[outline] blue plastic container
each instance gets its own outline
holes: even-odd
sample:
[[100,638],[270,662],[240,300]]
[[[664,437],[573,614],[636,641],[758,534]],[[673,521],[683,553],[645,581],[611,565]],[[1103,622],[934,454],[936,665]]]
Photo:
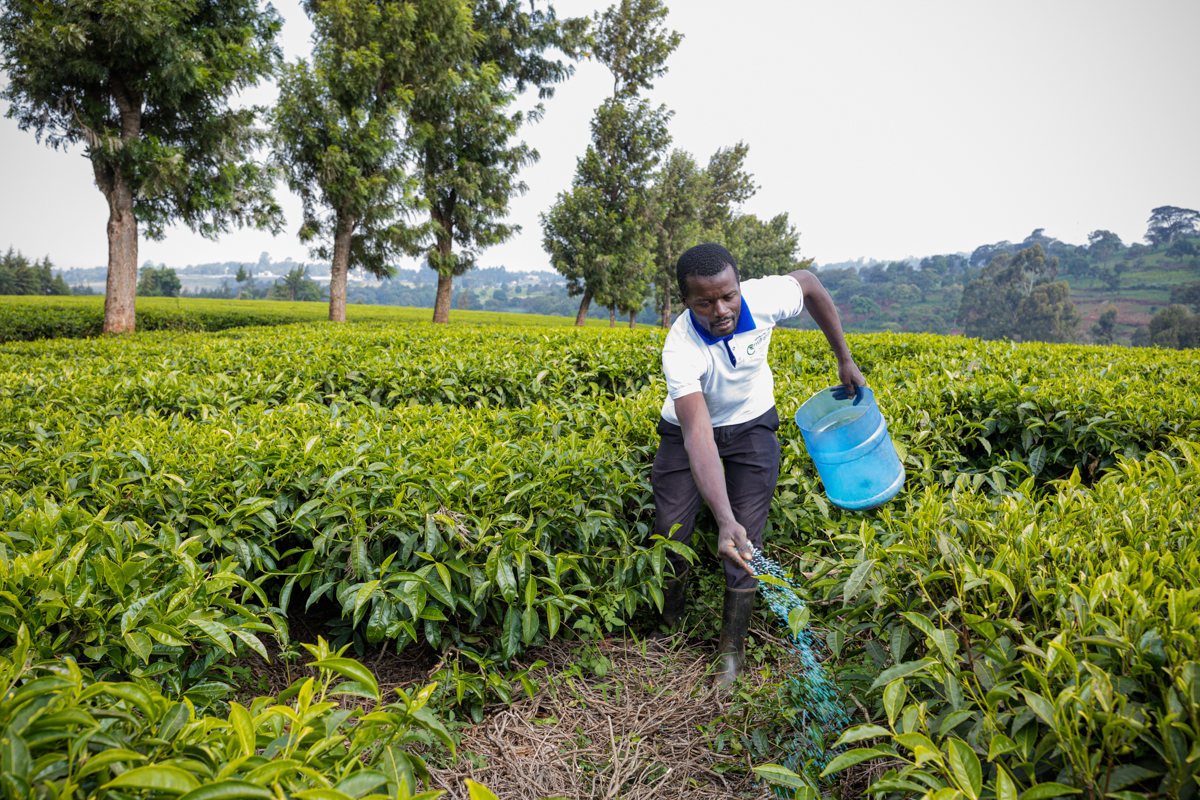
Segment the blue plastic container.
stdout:
[[855,398],[846,398],[844,388],[838,385],[819,392],[805,402],[796,413],[795,420],[801,431],[808,451],[824,484],[826,497],[837,506],[851,510],[867,510],[881,505],[894,497],[902,487],[905,475],[872,391],[866,387],[856,387]]

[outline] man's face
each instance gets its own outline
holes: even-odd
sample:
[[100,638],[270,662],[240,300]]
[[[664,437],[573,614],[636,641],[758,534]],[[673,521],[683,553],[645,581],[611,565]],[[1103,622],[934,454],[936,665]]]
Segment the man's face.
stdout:
[[686,287],[682,287],[681,299],[686,307],[693,313],[700,324],[710,335],[717,337],[727,336],[736,330],[740,317],[741,307],[740,285],[734,268],[728,265],[720,274],[704,277],[692,275],[686,277]]

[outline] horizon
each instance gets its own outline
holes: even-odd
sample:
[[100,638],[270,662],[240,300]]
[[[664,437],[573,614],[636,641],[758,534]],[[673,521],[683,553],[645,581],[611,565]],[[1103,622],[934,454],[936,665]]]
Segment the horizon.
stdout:
[[[1200,112],[1190,100],[1200,55],[1188,38],[1200,25],[1200,4],[1183,0],[1151,5],[1069,2],[1047,6],[1025,1],[994,8],[922,1],[898,7],[876,1],[857,6],[779,5],[753,0],[731,16],[724,5],[694,0],[675,4],[666,23],[686,37],[648,98],[673,109],[673,147],[690,151],[703,164],[715,150],[744,140],[750,148],[747,166],[761,188],[741,209],[765,219],[785,211],[801,235],[799,255],[827,265],[862,260],[884,262],[959,252],[999,240],[1019,241],[1039,226],[1065,242],[1081,242],[1092,229],[1112,229],[1127,243],[1142,241],[1150,209],[1164,204],[1200,209],[1200,160],[1178,135],[1200,124]],[[44,147],[6,118],[0,124],[0,149],[13,191],[2,199],[8,247],[64,265],[104,264],[107,209],[77,145],[64,154]],[[507,243],[482,251],[481,266],[506,264],[525,271],[551,271],[537,218],[569,184],[576,160],[586,149],[592,112],[612,89],[604,67],[585,59],[545,105],[543,121],[523,127],[518,136],[541,151],[541,160],[520,172],[530,191],[512,199],[508,221],[525,229]],[[280,236],[237,230],[214,243],[173,225],[162,242],[140,239],[138,262],[205,264],[264,251],[308,262],[308,249],[296,240],[300,201],[280,184],[277,195],[289,221]],[[279,41],[289,62],[310,52],[311,25],[297,0],[281,0],[275,5],[285,21]],[[583,16],[607,4],[581,0],[555,2],[559,16]],[[237,104],[274,102],[274,83],[244,91]],[[535,101],[526,95],[513,108],[529,109]]]

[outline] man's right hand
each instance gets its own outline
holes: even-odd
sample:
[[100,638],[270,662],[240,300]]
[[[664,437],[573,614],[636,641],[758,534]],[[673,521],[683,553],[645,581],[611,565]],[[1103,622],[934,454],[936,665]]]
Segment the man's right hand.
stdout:
[[719,521],[718,556],[754,576],[754,572],[748,563],[752,552],[744,527],[735,520],[730,506],[723,468],[715,441],[710,417],[702,394],[697,392],[675,399],[675,407],[683,434],[692,474],[701,495]]
[[717,546],[718,556],[734,565],[743,569],[752,577],[755,573],[749,564],[753,550],[748,540],[746,532],[743,526],[734,520],[720,527]]

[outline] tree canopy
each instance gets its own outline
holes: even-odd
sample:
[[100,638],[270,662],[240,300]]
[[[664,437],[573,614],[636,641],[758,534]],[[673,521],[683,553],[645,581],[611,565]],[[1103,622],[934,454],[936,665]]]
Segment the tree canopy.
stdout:
[[516,177],[522,167],[538,159],[538,152],[512,139],[527,118],[538,119],[543,109],[539,104],[530,115],[507,110],[516,94],[535,86],[543,98],[553,95],[554,84],[571,76],[572,66],[542,55],[553,47],[573,58],[582,42],[586,19],[558,20],[552,6],[539,11],[533,3],[526,12],[522,0],[479,0],[473,7],[474,47],[458,70],[458,78],[440,92],[418,92],[408,109],[406,146],[416,160],[420,190],[431,217],[420,246],[410,252],[424,256],[439,276],[433,322],[448,323],[453,278],[472,268],[481,249],[506,241],[520,228],[505,222],[510,198],[525,191],[527,186]]
[[1170,206],[1162,206],[1152,210],[1148,223],[1148,229],[1145,237],[1153,246],[1169,245],[1180,237],[1188,237],[1200,234],[1200,212],[1195,210]]
[[[666,73],[665,60],[683,38],[679,33],[661,27],[667,12],[660,0],[622,0],[597,16],[592,50],[614,75],[614,93],[599,106],[591,124],[592,142],[577,164],[572,190],[558,194],[554,207],[541,215],[544,231],[543,244],[555,267],[567,278],[571,294],[582,294],[576,324],[582,325],[593,298],[610,309],[610,322],[618,311],[629,316],[631,324],[648,296],[651,287],[656,227],[649,195],[653,176],[671,141],[666,127],[673,113],[664,106],[655,107],[638,93],[652,86],[651,79]],[[584,201],[600,204],[594,211],[584,207]]]
[[614,80],[613,98],[628,98],[636,96],[642,91],[653,88],[653,80],[667,73],[666,61],[683,40],[683,34],[664,27],[668,10],[660,0],[621,0],[596,16],[593,52],[598,61],[609,68]]
[[1134,333],[1131,343],[1135,346],[1153,346],[1174,349],[1200,348],[1200,314],[1191,314],[1184,305],[1174,304],[1159,312],[1152,318],[1148,326],[1140,328]]
[[1099,344],[1111,345],[1115,343],[1117,330],[1118,308],[1110,305],[1100,316],[1091,329],[1091,333],[1094,341]]
[[740,215],[729,224],[726,245],[737,262],[742,279],[750,279],[773,275],[782,275],[811,267],[813,259],[801,260],[797,257],[799,249],[799,234],[785,212],[777,215],[765,223],[752,214]]
[[1010,255],[1003,253],[995,256],[981,275],[967,285],[961,298],[957,319],[966,335],[990,340],[1007,339],[1018,341],[1072,342],[1081,316],[1069,298],[1069,285],[1064,281],[1057,281],[1057,259],[1047,257],[1039,243]]
[[703,231],[702,218],[711,193],[711,183],[708,173],[700,168],[690,153],[674,149],[669,155],[655,180],[650,197],[655,229],[654,272],[653,281],[661,328],[669,327],[672,317],[672,301],[675,294],[675,264],[685,249],[699,240]]
[[48,256],[37,262],[31,261],[19,252],[11,248],[0,258],[0,295],[71,295],[72,291],[61,275],[53,273],[53,266]]
[[151,297],[179,297],[182,284],[174,269],[165,266],[155,267],[148,263],[141,268],[140,277],[136,287],[138,296]]
[[1123,243],[1117,234],[1107,230],[1095,230],[1088,235],[1088,251],[1106,267],[1116,253],[1123,247]]
[[329,319],[345,322],[346,281],[350,268],[358,267],[378,277],[389,274],[391,261],[415,247],[425,231],[407,224],[407,217],[420,209],[416,181],[406,172],[406,154],[400,145],[400,114],[421,96],[447,94],[462,78],[457,72],[474,47],[470,5],[464,0],[421,0],[403,5],[362,0],[324,0],[306,5],[314,26],[312,63],[302,59],[284,67],[280,80],[280,97],[272,116],[277,163],[304,205],[304,219],[298,234],[303,242],[314,242],[312,254],[331,263]]
[[9,81],[2,94],[11,104],[7,115],[55,148],[82,143],[109,208],[108,234],[109,246],[104,332],[117,333],[134,329],[139,222],[150,238],[162,238],[168,223],[178,221],[211,238],[237,224],[278,229],[282,215],[272,196],[272,175],[251,157],[265,137],[255,126],[256,108],[230,109],[229,95],[271,74],[280,55],[274,40],[282,24],[274,10],[250,0],[167,0],[111,5],[93,1],[46,3],[36,0],[9,0],[0,6],[0,49]]
[[1180,285],[1172,289],[1171,296],[1171,303],[1191,306],[1194,313],[1200,314],[1200,282],[1193,282]]

